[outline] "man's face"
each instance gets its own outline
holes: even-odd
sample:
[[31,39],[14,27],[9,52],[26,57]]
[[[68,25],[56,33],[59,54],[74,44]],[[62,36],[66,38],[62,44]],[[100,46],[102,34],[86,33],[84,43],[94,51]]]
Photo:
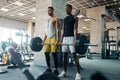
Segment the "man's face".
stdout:
[[53,15],[53,10],[49,8],[48,9],[48,15],[51,16]]
[[71,14],[72,10],[72,8],[68,6],[66,6],[65,9],[67,14]]

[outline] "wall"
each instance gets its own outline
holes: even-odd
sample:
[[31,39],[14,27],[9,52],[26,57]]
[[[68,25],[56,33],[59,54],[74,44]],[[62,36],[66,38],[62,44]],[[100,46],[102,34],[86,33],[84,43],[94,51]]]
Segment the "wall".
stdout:
[[87,30],[86,30],[82,27],[88,27],[86,28],[90,29],[90,23],[82,20],[79,20],[78,27],[78,33],[83,33],[80,31],[83,31],[85,33],[89,33],[91,31]]
[[17,21],[3,18],[0,18],[0,27],[4,27],[11,28],[20,29],[27,30],[27,23]]
[[[102,24],[101,20],[102,22],[101,15],[101,14],[105,14],[105,6],[101,6],[99,7],[98,7],[87,9],[87,15],[88,17],[96,19],[96,21],[90,21],[90,43],[95,44],[101,45],[102,43],[102,36],[103,32],[102,34],[103,28],[101,22]],[[101,53],[102,46],[92,47],[91,45],[91,52]]]
[[[53,5],[55,10],[54,13],[55,11],[55,16],[60,17],[58,18],[63,19],[66,15],[65,10],[66,0],[52,0],[52,7]],[[60,5],[61,4],[63,5]]]

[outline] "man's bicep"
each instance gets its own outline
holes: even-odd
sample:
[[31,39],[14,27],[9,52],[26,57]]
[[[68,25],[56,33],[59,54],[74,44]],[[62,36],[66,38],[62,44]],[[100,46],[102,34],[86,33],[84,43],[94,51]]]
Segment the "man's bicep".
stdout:
[[56,28],[59,29],[59,20],[60,19],[56,18]]
[[77,30],[78,26],[78,18],[76,18],[75,21],[74,28],[76,28]]

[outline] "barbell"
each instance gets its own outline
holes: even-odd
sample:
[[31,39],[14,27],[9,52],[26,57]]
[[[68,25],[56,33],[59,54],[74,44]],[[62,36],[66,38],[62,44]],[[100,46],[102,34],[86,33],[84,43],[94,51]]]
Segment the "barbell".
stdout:
[[[84,43],[87,43],[87,37],[84,35],[78,35],[76,38],[76,43],[74,44],[60,44],[63,45],[67,45],[65,46],[72,45],[72,46],[75,45],[76,52],[79,54],[85,54],[85,52],[86,52],[89,45]],[[32,50],[33,51],[37,52],[41,51],[44,45],[56,45],[54,44],[42,44],[43,40],[39,37],[35,37],[31,39],[30,43],[30,47]]]

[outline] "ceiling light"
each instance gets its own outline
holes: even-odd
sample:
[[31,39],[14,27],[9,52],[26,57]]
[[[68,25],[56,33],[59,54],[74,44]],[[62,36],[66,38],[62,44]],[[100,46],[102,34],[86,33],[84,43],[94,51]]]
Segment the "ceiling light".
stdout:
[[120,8],[119,9],[120,11]]
[[36,12],[36,8],[33,8],[28,10],[31,10],[29,11]]
[[89,21],[91,19],[84,19],[84,21]]
[[83,31],[78,31],[81,33],[83,33]]
[[26,14],[20,13],[18,13],[18,15],[23,16]]
[[9,15],[12,17],[14,15]]
[[89,31],[90,29],[89,28],[85,29]]
[[32,19],[36,19],[36,17],[32,17]]
[[12,3],[18,6],[22,6],[23,4],[23,3],[19,1],[15,1],[17,2]]
[[82,15],[78,15],[79,18],[85,17]]
[[91,3],[91,5],[95,5],[95,3]]
[[86,29],[88,27],[83,27],[81,28]]
[[5,12],[9,11],[9,10],[5,8],[1,8],[0,10],[5,11]]
[[115,1],[117,0],[113,0]]

